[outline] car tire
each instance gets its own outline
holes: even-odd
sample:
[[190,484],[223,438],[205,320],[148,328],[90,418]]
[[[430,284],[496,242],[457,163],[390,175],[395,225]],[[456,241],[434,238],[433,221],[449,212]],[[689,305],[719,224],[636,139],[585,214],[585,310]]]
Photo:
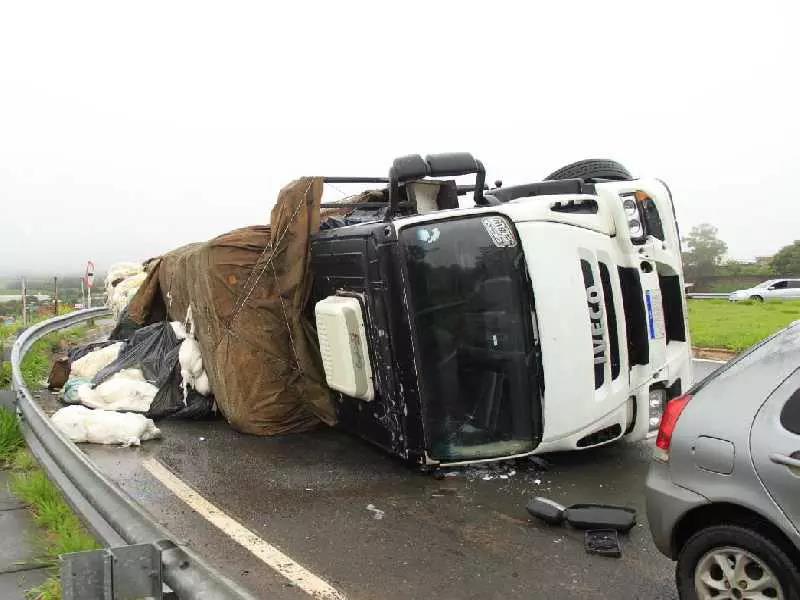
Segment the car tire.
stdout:
[[605,159],[585,159],[565,166],[550,174],[545,180],[582,179],[602,179],[616,181],[631,181],[633,178],[627,169],[622,165],[616,161]]
[[763,302],[764,300],[765,299],[761,296],[757,295],[754,295],[750,297],[750,300],[757,302]]
[[[800,600],[800,572],[789,556],[775,543],[765,536],[750,529],[736,525],[719,525],[706,528],[696,533],[688,540],[679,553],[676,569],[676,583],[681,600],[698,600],[699,596],[695,586],[696,571],[703,566],[701,562],[714,551],[743,551],[764,564],[771,572],[782,588],[783,596],[786,600]],[[720,581],[725,582],[720,570]]]

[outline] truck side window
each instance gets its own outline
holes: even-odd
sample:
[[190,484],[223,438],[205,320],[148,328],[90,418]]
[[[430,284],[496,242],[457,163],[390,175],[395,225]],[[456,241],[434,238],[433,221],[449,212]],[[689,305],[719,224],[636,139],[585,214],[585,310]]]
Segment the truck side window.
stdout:
[[800,435],[800,388],[792,394],[783,407],[780,417],[781,425],[787,430],[793,433]]

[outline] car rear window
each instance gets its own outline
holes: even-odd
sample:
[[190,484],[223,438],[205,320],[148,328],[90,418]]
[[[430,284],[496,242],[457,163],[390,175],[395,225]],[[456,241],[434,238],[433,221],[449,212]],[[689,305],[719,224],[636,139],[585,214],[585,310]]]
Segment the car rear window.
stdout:
[[724,377],[734,377],[755,364],[763,361],[761,371],[773,373],[775,386],[800,364],[800,321],[794,323],[787,328],[776,333],[750,348],[713,372],[693,386],[688,393],[694,395],[717,379]]
[[785,429],[793,433],[800,435],[800,390],[796,390],[788,400],[782,410],[780,418],[781,424]]

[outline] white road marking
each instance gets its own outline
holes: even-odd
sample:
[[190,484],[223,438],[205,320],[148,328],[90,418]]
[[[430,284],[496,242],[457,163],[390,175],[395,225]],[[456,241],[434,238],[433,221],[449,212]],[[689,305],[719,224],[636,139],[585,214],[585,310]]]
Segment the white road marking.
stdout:
[[324,580],[309,571],[275,547],[265,541],[207,500],[154,459],[148,459],[142,463],[145,469],[173,493],[195,511],[296,586],[315,598],[323,600],[345,600],[345,595],[334,588]]
[[715,360],[713,359],[693,358],[692,360],[696,362],[704,362],[718,364],[726,364],[726,361]]

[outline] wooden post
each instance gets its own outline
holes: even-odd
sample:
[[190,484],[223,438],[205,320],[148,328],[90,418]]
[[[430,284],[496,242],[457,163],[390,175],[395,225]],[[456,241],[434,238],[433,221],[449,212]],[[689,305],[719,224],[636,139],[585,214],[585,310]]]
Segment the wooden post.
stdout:
[[59,312],[58,289],[58,280],[57,275],[54,279],[54,316],[58,316]]
[[27,305],[27,291],[26,280],[24,276],[22,279],[22,311],[23,327],[27,326],[28,322]]

